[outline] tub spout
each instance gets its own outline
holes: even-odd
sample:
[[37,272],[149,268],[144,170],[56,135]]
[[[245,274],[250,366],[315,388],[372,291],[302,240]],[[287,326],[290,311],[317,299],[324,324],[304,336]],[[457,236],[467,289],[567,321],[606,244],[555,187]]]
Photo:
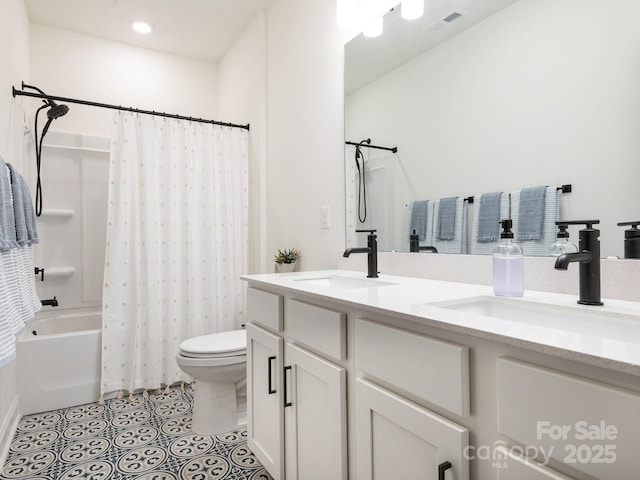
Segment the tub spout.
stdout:
[[53,299],[43,300],[41,300],[42,305],[45,306],[49,306],[56,307],[58,306],[58,302],[56,296],[55,298],[55,295]]

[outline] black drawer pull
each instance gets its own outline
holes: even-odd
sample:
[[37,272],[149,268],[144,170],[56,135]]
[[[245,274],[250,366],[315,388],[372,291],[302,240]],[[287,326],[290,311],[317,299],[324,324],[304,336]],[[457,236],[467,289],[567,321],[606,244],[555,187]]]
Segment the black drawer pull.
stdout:
[[287,384],[287,370],[291,370],[292,366],[286,366],[284,367],[283,378],[283,384],[284,396],[283,394],[284,400],[284,407],[287,407],[292,406],[292,402],[287,401],[287,393],[288,389]]
[[272,367],[272,363],[276,358],[276,356],[272,356],[268,357],[268,395],[275,394],[276,390],[272,387],[272,378],[273,374]]
[[452,465],[450,461],[446,461],[438,465],[438,480],[445,480],[445,471],[451,468],[453,466]]

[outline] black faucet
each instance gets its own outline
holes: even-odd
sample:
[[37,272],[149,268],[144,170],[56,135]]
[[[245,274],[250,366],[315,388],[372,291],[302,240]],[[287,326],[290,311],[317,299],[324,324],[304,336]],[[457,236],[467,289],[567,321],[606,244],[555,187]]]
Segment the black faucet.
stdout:
[[56,307],[58,306],[58,302],[56,296],[55,298],[55,295],[53,299],[41,300],[41,304],[44,306],[49,306]]
[[368,253],[368,271],[367,278],[378,278],[377,263],[377,237],[375,234],[376,230],[355,230],[359,233],[364,232],[368,232],[367,242],[368,246],[364,247],[349,248],[344,251],[343,257],[349,257],[351,253]]
[[434,253],[438,253],[436,246],[419,246],[419,236],[417,235],[415,230],[413,230],[413,234],[410,235],[410,252],[414,252],[427,251]]
[[594,224],[598,224],[600,220],[586,220],[584,221],[572,221],[556,222],[556,224],[571,225],[584,225],[587,227],[579,231],[579,252],[563,254],[557,257],[555,264],[555,269],[562,270],[567,270],[569,263],[576,262],[580,262],[579,269],[579,304],[596,306],[603,305],[601,298],[600,261],[600,244],[599,240],[600,230],[592,228]]

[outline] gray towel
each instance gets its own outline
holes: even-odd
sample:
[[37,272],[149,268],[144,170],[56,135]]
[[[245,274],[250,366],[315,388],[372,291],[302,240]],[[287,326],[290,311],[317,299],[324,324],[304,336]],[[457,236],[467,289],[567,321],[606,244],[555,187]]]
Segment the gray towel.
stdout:
[[499,225],[500,217],[500,204],[502,192],[494,192],[481,195],[478,207],[478,228],[476,241],[482,243],[488,243],[497,242],[500,229]]
[[11,173],[11,184],[13,199],[13,205],[17,243],[21,246],[24,245],[31,245],[39,242],[36,227],[34,210],[29,190],[25,180],[14,168],[11,164],[7,163],[7,166]]
[[415,201],[412,206],[410,223],[409,230],[409,235],[415,230],[419,237],[419,241],[423,241],[426,237],[428,216],[428,199],[423,201]]
[[11,189],[10,172],[1,156],[0,159],[0,251],[5,251],[18,247],[16,236],[12,193]]
[[527,240],[539,240],[542,235],[543,224],[544,218],[546,186],[538,186],[540,187],[522,188],[520,195],[520,202],[518,218],[518,229],[516,233],[516,240],[522,241]]
[[439,204],[438,218],[439,220],[439,230],[437,236],[438,239],[443,240],[453,240],[455,235],[456,204],[458,197],[449,197],[447,198],[440,199]]

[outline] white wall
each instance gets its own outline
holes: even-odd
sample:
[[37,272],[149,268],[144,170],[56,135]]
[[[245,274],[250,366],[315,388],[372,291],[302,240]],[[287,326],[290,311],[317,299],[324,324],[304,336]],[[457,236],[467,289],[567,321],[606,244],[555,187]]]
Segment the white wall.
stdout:
[[218,118],[235,123],[250,124],[249,193],[250,208],[249,215],[249,273],[258,273],[267,269],[266,236],[266,44],[266,15],[262,11],[250,23],[218,64]]
[[[217,115],[216,98],[216,65],[212,63],[163,53],[37,24],[31,24],[31,83],[52,95],[197,117],[213,118]],[[112,110],[70,104],[70,112],[52,125],[51,130],[103,136],[110,136]]]
[[[1,0],[0,5],[0,45],[4,46],[0,50],[0,116],[0,154],[22,172],[24,166],[6,157],[9,146],[8,132],[11,107],[13,100],[11,93],[11,86],[19,87],[22,80],[29,77],[28,55],[29,49],[29,27],[27,14],[22,0]],[[4,463],[4,456],[12,438],[14,424],[17,420],[17,403],[15,369],[15,361],[0,369],[0,466]]]
[[[347,131],[350,138],[374,138],[378,145],[398,145],[400,159],[406,169],[405,197],[397,201],[399,209],[410,200],[471,195],[499,190],[513,190],[528,186],[573,184],[573,193],[562,196],[562,219],[600,218],[602,253],[623,256],[623,231],[616,222],[638,220],[640,157],[640,64],[637,59],[640,48],[640,3],[636,0],[521,0],[350,96],[347,103]],[[576,229],[572,231],[572,240],[577,243]]]
[[[302,252],[302,269],[309,270],[335,267],[337,253],[344,248],[344,179],[343,146],[344,137],[343,88],[343,33],[337,28],[335,18],[335,0],[279,0],[267,10],[267,186],[266,190],[267,218],[267,255],[270,263],[278,248],[299,248]],[[331,207],[331,229],[320,229],[320,208],[323,204]]]

